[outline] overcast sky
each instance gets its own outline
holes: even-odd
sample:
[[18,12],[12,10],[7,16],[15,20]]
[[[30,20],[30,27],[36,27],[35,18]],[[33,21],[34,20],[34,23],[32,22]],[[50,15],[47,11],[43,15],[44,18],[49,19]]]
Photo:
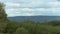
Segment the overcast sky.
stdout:
[[38,15],[51,16],[60,16],[60,0],[0,0],[1,2],[5,2],[3,3],[7,5],[6,6],[5,9],[6,7],[6,12],[8,15],[8,17],[19,16],[34,16]]

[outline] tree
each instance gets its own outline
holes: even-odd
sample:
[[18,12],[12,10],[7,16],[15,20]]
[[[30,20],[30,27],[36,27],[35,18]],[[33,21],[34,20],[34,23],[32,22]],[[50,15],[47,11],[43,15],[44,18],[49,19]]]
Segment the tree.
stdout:
[[5,22],[7,19],[7,13],[6,15],[5,11],[4,5],[5,6],[4,4],[0,2],[0,22]]
[[7,23],[6,24],[7,20],[7,13],[6,15],[5,10],[4,6],[5,6],[1,1],[0,4],[0,33],[3,33],[6,27]]
[[16,32],[14,33],[17,34],[29,34],[29,33],[26,29],[22,28],[17,28]]

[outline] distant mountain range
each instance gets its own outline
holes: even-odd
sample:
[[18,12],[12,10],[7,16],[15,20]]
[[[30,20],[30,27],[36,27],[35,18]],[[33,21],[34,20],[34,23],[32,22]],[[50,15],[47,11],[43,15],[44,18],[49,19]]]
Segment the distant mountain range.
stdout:
[[47,21],[56,20],[60,20],[60,16],[17,16],[15,17],[8,17],[8,19],[13,20],[15,20],[19,22],[19,21],[23,21],[28,20],[41,22],[42,21]]

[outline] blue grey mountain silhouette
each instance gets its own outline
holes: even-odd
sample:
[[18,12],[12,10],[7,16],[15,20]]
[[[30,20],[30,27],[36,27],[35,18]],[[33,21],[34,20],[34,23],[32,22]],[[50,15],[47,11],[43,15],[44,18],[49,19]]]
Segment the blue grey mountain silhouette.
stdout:
[[40,22],[45,21],[57,20],[60,20],[60,16],[18,16],[14,17],[8,17],[9,20],[13,20],[18,21],[18,22],[27,20]]

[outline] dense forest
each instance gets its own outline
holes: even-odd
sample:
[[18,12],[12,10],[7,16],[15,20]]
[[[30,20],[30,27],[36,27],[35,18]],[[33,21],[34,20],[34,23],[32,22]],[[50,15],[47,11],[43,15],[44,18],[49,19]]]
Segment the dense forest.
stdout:
[[0,3],[0,34],[60,34],[60,21],[54,20],[56,21],[52,21],[40,22],[36,22],[27,20],[22,22],[12,21],[11,22],[8,18],[7,20],[7,14],[5,12],[4,6],[6,6],[2,3]]

